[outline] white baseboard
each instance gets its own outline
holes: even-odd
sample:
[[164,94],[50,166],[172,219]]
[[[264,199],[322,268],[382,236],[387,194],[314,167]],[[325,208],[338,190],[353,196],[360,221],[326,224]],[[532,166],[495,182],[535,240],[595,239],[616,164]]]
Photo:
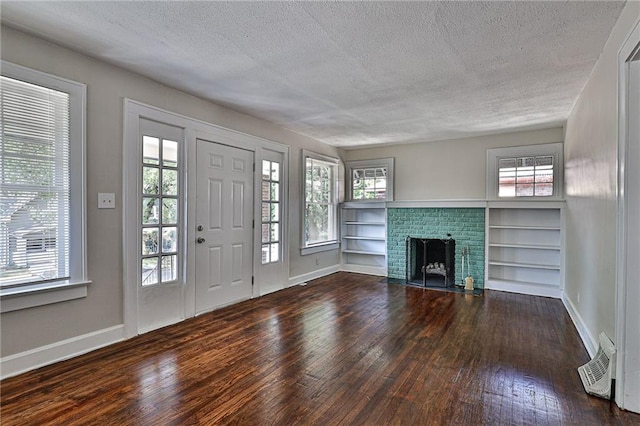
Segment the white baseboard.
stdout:
[[341,269],[340,265],[334,265],[329,267],[324,268],[314,271],[289,278],[288,285],[290,287],[304,283],[308,281],[326,276],[336,272],[339,272]]
[[365,265],[343,264],[341,267],[341,271],[358,273],[386,277],[387,275],[387,268],[385,267],[369,266]]
[[10,377],[51,364],[78,356],[109,345],[124,340],[124,325],[118,325],[82,335],[12,355],[7,356],[0,359],[0,379],[4,379]]
[[597,340],[592,336],[583,320],[572,301],[564,294],[562,298],[562,301],[578,332],[585,347],[591,358],[595,356],[598,346]]

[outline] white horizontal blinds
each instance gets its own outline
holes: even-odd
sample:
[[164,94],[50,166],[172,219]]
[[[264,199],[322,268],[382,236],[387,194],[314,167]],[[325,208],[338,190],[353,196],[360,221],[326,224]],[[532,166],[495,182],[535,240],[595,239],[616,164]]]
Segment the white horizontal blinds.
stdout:
[[335,223],[335,203],[334,184],[336,177],[336,164],[331,162],[306,157],[306,164],[305,189],[305,239],[306,245],[318,244],[336,240]]
[[70,101],[69,94],[2,76],[1,81],[1,130],[0,153],[1,202],[0,233],[0,287],[15,286],[43,281],[69,278],[69,240],[70,181],[69,158],[70,126]]
[[370,168],[356,168],[352,169],[352,200],[368,200],[373,199],[386,200],[387,167],[372,167]]
[[532,156],[509,158],[502,158],[498,160],[499,197],[540,197],[553,196],[554,181],[553,166],[553,156],[549,155],[542,156]]

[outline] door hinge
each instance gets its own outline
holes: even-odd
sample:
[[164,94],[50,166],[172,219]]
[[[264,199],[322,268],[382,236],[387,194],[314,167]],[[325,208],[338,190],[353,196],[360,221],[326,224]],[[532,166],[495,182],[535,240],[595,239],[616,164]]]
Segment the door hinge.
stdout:
[[252,228],[255,229],[255,219],[253,219],[252,222]]
[[254,161],[253,166],[253,172],[257,171],[256,170],[256,164]]
[[254,281],[255,277],[253,275],[252,277],[252,287],[254,285]]

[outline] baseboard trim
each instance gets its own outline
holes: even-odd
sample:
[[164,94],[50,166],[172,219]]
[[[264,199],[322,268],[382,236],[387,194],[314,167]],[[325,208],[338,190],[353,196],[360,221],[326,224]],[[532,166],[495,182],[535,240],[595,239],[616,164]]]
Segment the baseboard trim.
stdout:
[[342,266],[338,265],[334,265],[314,271],[289,278],[288,287],[299,285],[308,281],[326,276],[340,271]]
[[0,379],[4,379],[10,377],[51,364],[78,356],[112,344],[124,340],[124,325],[117,325],[47,345],[12,355],[7,356],[0,359]]
[[572,301],[564,294],[562,298],[562,301],[569,315],[572,320],[585,347],[591,358],[595,356],[598,344],[596,339],[592,336],[583,320]]

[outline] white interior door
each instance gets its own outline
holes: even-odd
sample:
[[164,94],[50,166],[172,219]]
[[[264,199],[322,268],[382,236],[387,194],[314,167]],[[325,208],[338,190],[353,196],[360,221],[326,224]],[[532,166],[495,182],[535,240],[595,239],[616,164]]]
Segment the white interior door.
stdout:
[[142,333],[181,321],[185,316],[185,283],[182,272],[183,208],[183,179],[181,171],[183,162],[184,129],[144,119],[139,120],[139,145],[142,156],[138,168],[139,195],[137,213],[138,228],[137,243],[138,251],[137,308],[137,333]]
[[199,139],[196,143],[197,168],[196,199],[196,265],[195,269],[196,293],[196,313],[201,313],[242,300],[252,297],[253,257],[253,204],[254,152]]

